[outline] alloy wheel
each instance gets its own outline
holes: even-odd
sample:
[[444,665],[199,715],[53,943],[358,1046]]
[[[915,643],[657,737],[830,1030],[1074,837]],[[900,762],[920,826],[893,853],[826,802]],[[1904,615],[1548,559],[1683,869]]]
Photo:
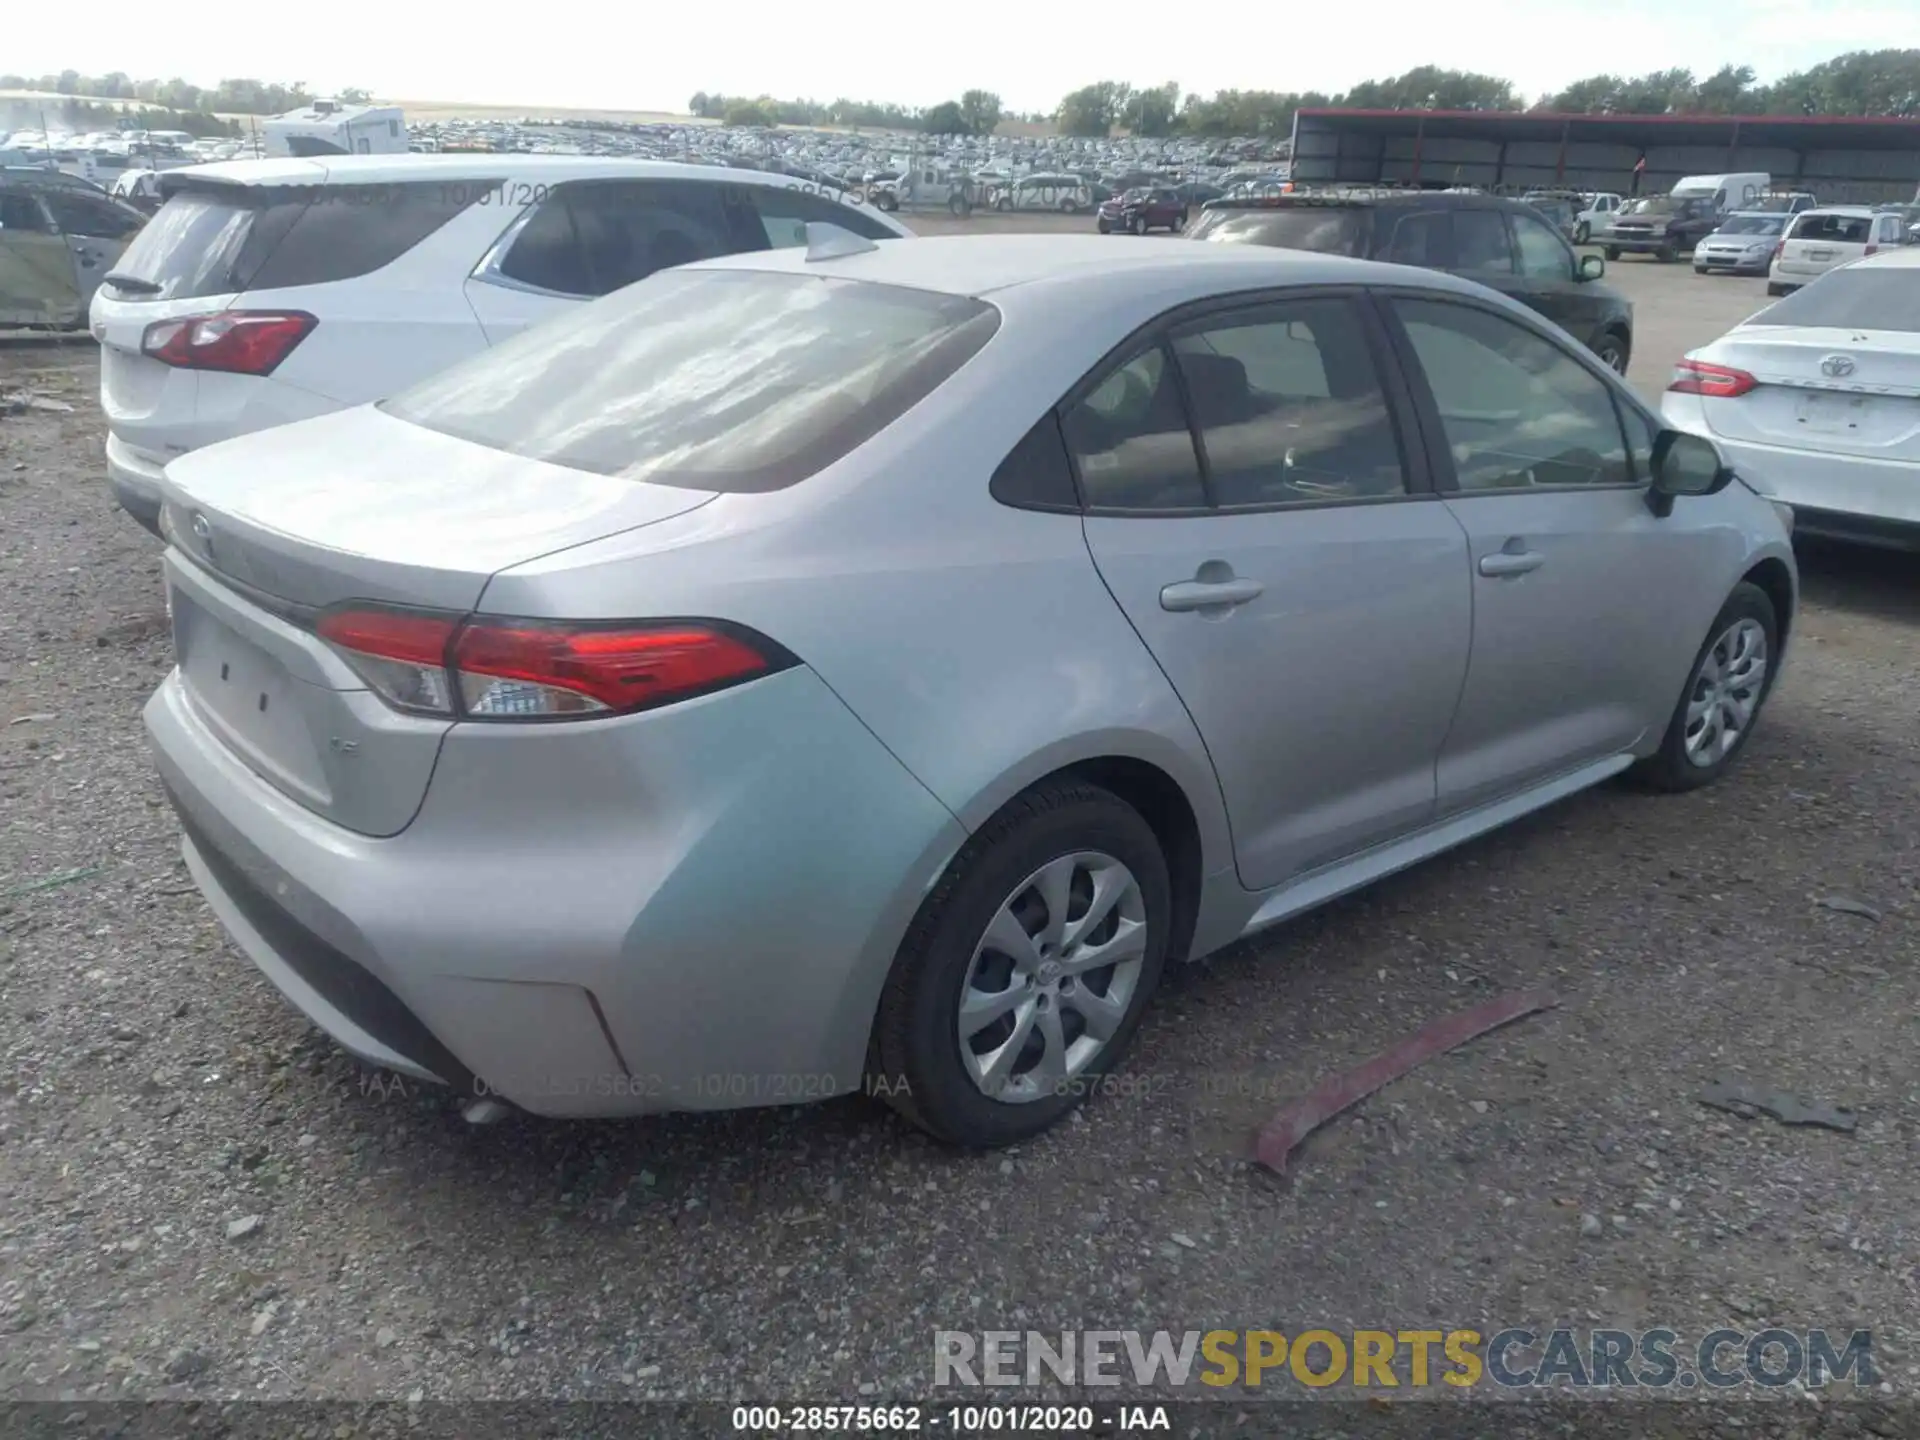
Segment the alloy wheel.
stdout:
[[1704,654],[1691,685],[1685,719],[1684,746],[1689,762],[1701,768],[1712,767],[1733,750],[1747,734],[1764,692],[1769,664],[1767,632],[1757,619],[1742,617],[1720,634]]
[[1148,929],[1145,901],[1139,881],[1124,863],[1100,851],[1081,851],[1052,860],[1022,881],[999,907],[976,946],[962,983],[956,1034],[964,1069],[982,1093],[1004,1103],[1026,1103],[1064,1093],[1098,1058],[1125,1021],[1140,981],[1147,951]]

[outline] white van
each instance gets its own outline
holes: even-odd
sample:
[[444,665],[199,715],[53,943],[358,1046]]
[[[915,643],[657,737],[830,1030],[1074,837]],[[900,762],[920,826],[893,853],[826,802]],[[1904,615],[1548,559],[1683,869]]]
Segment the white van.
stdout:
[[1670,194],[1677,198],[1712,198],[1717,214],[1754,209],[1771,188],[1771,176],[1765,173],[1734,173],[1685,177],[1675,184]]

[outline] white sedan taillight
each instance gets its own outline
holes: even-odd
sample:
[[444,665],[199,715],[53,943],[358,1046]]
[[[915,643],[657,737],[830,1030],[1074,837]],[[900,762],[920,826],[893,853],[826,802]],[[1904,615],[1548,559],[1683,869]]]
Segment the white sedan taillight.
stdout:
[[580,719],[645,710],[737,684],[797,663],[783,648],[743,627],[710,620],[575,623],[479,616],[466,618],[434,612],[352,605],[324,612],[316,628],[381,698],[399,710],[454,718],[503,721]]

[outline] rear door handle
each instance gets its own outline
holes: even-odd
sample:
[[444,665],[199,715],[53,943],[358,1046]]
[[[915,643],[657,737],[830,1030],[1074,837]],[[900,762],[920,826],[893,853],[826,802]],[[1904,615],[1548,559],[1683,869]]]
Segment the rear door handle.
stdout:
[[1258,581],[1243,576],[1211,583],[1194,580],[1165,585],[1160,592],[1160,602],[1163,609],[1172,612],[1185,612],[1216,608],[1231,608],[1251,601],[1263,593],[1265,587]]
[[1484,577],[1507,577],[1525,574],[1537,569],[1545,563],[1545,556],[1536,552],[1520,552],[1503,551],[1482,556],[1478,563],[1478,571]]

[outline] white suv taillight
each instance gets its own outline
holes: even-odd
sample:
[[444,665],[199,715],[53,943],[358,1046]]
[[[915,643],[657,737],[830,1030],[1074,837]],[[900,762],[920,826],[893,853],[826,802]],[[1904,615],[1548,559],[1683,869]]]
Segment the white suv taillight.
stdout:
[[157,321],[144,330],[140,349],[150,358],[178,368],[217,371],[258,376],[268,376],[319,323],[315,316],[302,312],[226,311],[212,314]]
[[324,612],[315,629],[389,705],[404,711],[462,719],[504,721],[583,719],[644,710],[719,690],[798,663],[785,649],[746,628],[711,620],[568,623],[349,605]]

